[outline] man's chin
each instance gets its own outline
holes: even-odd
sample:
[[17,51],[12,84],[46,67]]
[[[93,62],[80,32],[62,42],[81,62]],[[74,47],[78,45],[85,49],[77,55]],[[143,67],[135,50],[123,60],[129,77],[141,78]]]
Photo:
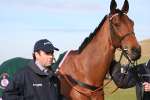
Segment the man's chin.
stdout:
[[47,68],[51,66],[51,62],[50,64],[45,65],[46,69]]

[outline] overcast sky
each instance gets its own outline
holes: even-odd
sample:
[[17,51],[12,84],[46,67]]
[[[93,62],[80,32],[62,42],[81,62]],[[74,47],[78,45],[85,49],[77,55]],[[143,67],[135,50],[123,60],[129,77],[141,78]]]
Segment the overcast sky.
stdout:
[[[56,56],[65,51],[69,49],[77,49],[80,45],[84,38],[88,36],[98,25],[101,21],[104,16],[109,13],[110,0],[0,0],[0,57],[0,63],[8,59],[15,57],[21,57],[30,58],[33,50],[33,46],[36,41],[40,39],[45,38],[49,39],[54,45],[60,49],[60,51],[56,52]],[[134,26],[137,38],[139,41],[141,40],[150,38],[150,14],[148,10],[150,9],[150,0],[129,0],[129,7],[130,5],[128,16],[135,22],[135,26]],[[118,8],[121,8],[124,0],[116,0],[118,4]]]

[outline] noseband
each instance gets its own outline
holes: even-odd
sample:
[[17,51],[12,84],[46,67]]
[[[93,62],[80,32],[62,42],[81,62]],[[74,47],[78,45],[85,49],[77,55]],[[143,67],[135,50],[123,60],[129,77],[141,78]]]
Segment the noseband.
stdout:
[[[117,41],[117,43],[121,43],[125,38],[133,34],[134,35],[136,34],[133,32],[126,33],[124,36],[120,36],[117,34],[116,33],[113,27],[113,25],[112,21],[113,17],[118,16],[120,14],[118,13],[115,14],[110,17],[109,18],[110,29],[110,33],[112,38],[113,39]],[[114,48],[118,48],[114,45],[113,46]],[[127,14],[125,13],[121,13],[125,15]],[[120,45],[119,47],[121,48]]]

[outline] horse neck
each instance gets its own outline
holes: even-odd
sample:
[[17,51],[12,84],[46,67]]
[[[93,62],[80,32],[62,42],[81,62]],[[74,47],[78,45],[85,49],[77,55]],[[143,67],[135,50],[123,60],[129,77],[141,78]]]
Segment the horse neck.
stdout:
[[[92,82],[92,80],[96,81],[94,82],[95,84],[97,80],[100,81],[98,80],[102,80],[104,79],[109,66],[113,57],[114,51],[111,40],[109,24],[109,19],[107,18],[100,29],[98,30],[96,34],[91,41],[83,51],[81,54],[81,55],[83,59],[82,68],[84,71],[83,70],[85,76],[88,75],[87,79],[85,80],[91,80]],[[89,74],[90,72],[90,76]]]

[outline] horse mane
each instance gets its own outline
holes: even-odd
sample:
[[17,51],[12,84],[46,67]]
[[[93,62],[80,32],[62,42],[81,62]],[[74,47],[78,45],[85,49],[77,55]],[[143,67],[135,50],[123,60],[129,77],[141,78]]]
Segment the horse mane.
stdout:
[[100,29],[104,23],[107,17],[107,15],[106,15],[98,26],[99,27],[96,27],[93,33],[90,33],[90,35],[84,39],[84,40],[81,45],[80,45],[78,49],[78,53],[81,53],[83,50],[90,42],[96,34]]

